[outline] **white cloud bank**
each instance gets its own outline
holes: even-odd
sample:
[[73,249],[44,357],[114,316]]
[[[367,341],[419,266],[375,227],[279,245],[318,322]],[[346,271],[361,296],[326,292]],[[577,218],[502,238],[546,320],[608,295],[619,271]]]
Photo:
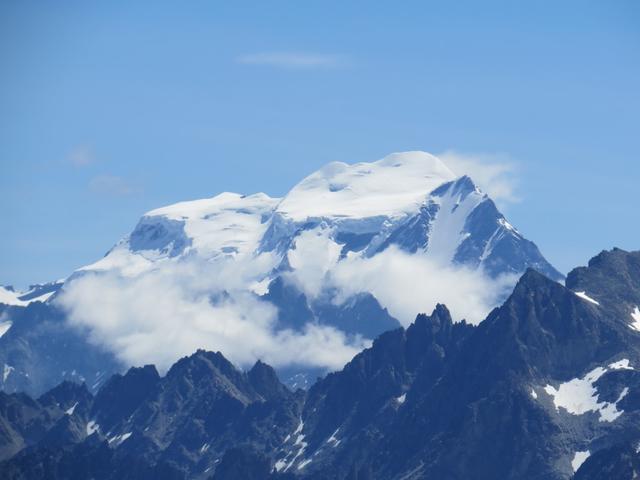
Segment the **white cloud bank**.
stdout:
[[419,253],[409,254],[392,246],[372,257],[350,255],[339,261],[340,246],[330,239],[327,231],[308,231],[301,234],[296,240],[295,249],[289,252],[289,262],[295,269],[286,277],[311,298],[316,298],[321,292],[329,290],[337,292],[332,301],[338,304],[359,293],[370,293],[396,318],[406,327],[413,322],[418,312],[430,313],[437,303],[444,303],[450,310],[455,321],[464,319],[474,324],[480,323],[513,286],[517,280],[518,275],[505,275],[493,279],[480,270],[474,270],[461,266],[444,265]]
[[[178,261],[161,260],[133,276],[120,268],[99,272],[83,272],[68,282],[56,302],[68,312],[68,323],[88,332],[90,341],[111,351],[127,365],[155,364],[162,372],[181,357],[191,354],[199,348],[220,351],[235,364],[247,368],[259,358],[276,367],[293,366],[339,369],[357,353],[371,343],[368,339],[350,337],[332,326],[309,323],[301,331],[278,326],[277,309],[249,290],[250,286],[264,282],[265,275],[280,263],[278,258],[268,252],[257,256],[208,260],[187,257]],[[515,275],[492,279],[479,271],[443,265],[418,254],[409,254],[392,247],[370,258],[353,255],[340,259],[341,246],[330,238],[328,229],[302,232],[287,256],[293,270],[285,274],[285,279],[293,283],[312,300],[330,294],[332,302],[339,304],[360,293],[370,292],[396,318],[407,327],[420,312],[430,313],[437,303],[446,304],[455,320],[465,319],[474,324],[480,323],[515,281]]]
[[[165,370],[179,358],[191,354],[198,348],[220,351],[234,363],[246,367],[261,359],[275,366],[298,365],[338,369],[369,343],[361,338],[349,339],[341,332],[331,327],[309,324],[301,332],[277,328],[277,311],[273,306],[261,300],[254,294],[237,288],[244,274],[252,275],[252,262],[246,262],[245,271],[231,268],[231,261],[223,260],[212,263],[189,261],[177,263],[167,262],[160,267],[133,277],[123,276],[115,272],[99,273],[85,273],[69,282],[57,301],[67,311],[70,324],[88,331],[90,341],[112,351],[127,365],[156,364],[160,370]],[[264,261],[258,260],[256,265],[264,266]]]
[[392,247],[371,258],[354,258],[339,264],[333,273],[333,281],[339,288],[338,302],[352,295],[363,292],[371,292],[385,308],[406,327],[413,322],[418,313],[430,313],[438,303],[444,303],[449,309],[455,322],[464,319],[473,324],[479,324],[499,302],[505,292],[512,288],[517,278],[515,275],[504,275],[496,279],[492,279],[479,270],[441,265],[419,254],[409,254]]

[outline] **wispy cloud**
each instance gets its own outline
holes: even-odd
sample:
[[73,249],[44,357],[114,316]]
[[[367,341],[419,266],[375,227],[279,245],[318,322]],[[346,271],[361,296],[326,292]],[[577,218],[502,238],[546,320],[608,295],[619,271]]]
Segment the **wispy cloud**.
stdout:
[[73,166],[77,168],[85,167],[95,163],[96,159],[95,155],[92,149],[87,146],[81,145],[73,148],[67,157],[67,161]]
[[493,279],[480,270],[474,270],[460,266],[442,265],[419,254],[408,254],[392,247],[371,258],[355,258],[340,262],[331,274],[332,283],[337,286],[338,295],[335,299],[336,303],[346,300],[355,294],[363,292],[371,292],[385,308],[405,326],[413,321],[417,313],[428,313],[439,303],[446,304],[456,321],[464,319],[473,324],[479,324],[487,315],[513,287],[517,279],[517,275],[505,274]]
[[301,69],[336,68],[346,64],[345,58],[339,55],[327,54],[319,54],[299,52],[262,52],[260,53],[246,54],[236,58],[237,63],[252,65],[260,65],[280,68]]
[[310,298],[315,298],[324,292],[333,292],[333,302],[340,304],[359,293],[371,293],[396,318],[405,326],[413,321],[417,313],[431,311],[437,303],[446,303],[456,320],[464,319],[475,324],[481,322],[515,284],[518,275],[503,275],[498,278],[491,278],[482,271],[439,263],[419,253],[410,254],[391,247],[372,257],[349,256],[339,260],[341,246],[335,243],[328,235],[329,231],[319,232],[302,232],[296,239],[295,249],[289,252],[288,258],[293,270],[285,277],[297,286]]
[[125,196],[133,194],[139,191],[139,189],[130,184],[127,180],[121,177],[112,175],[104,174],[106,175],[99,175],[92,178],[89,182],[89,189],[95,193],[114,196]]
[[504,155],[492,154],[465,154],[450,150],[436,156],[438,156],[456,175],[468,175],[487,194],[503,208],[506,204],[516,202],[520,200],[516,193],[517,177],[517,164]]

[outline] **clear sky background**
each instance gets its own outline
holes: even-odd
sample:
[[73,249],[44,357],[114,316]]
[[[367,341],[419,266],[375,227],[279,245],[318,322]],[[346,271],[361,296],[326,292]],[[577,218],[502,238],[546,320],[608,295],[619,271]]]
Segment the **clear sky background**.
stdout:
[[564,273],[605,248],[640,249],[640,3],[632,1],[470,2],[155,2],[28,1],[8,0],[0,3],[0,192],[3,206],[0,236],[0,283],[20,286],[65,277],[78,267],[96,260],[133,227],[144,211],[178,201],[212,196],[222,191],[282,195],[299,180],[329,161],[373,161],[395,151],[424,150],[435,154],[448,150],[500,159],[514,165],[518,202],[508,204],[505,214]]

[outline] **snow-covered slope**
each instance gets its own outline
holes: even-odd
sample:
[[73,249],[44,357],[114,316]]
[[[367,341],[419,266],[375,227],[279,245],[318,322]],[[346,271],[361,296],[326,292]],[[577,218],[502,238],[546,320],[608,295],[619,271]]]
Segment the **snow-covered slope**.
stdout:
[[405,152],[392,154],[378,161],[370,163],[359,163],[351,165],[334,161],[309,176],[296,185],[277,206],[276,213],[284,218],[299,222],[322,218],[335,221],[352,220],[383,216],[391,218],[398,218],[417,211],[424,202],[426,195],[442,184],[456,178],[455,174],[438,158],[423,152]]
[[0,303],[7,304],[5,305],[24,306],[29,303],[18,299],[23,294],[20,292],[16,292],[12,287],[8,287],[0,286]]
[[279,201],[261,193],[248,196],[226,192],[212,198],[183,202],[150,211],[144,215],[132,233],[121,241],[102,259],[90,265],[83,267],[78,271],[118,271],[127,276],[134,276],[150,269],[164,261],[192,256],[197,256],[207,261],[219,257],[251,254],[255,251],[266,228],[266,221]]
[[3,304],[13,306],[26,306],[33,302],[45,302],[55,294],[61,287],[63,283],[63,279],[59,281],[43,284],[30,285],[28,291],[16,291],[13,287],[5,286],[0,286],[0,304]]

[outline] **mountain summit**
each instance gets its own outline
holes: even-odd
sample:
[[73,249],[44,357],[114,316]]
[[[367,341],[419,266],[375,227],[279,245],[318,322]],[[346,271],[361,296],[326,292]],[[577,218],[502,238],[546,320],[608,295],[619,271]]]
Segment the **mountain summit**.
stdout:
[[424,203],[426,195],[442,184],[455,179],[456,175],[437,157],[423,152],[406,152],[392,154],[378,161],[370,163],[359,163],[351,165],[340,162],[330,163],[304,179],[291,190],[276,207],[276,212],[279,216],[297,222],[302,222],[321,218],[343,221],[379,217],[396,218],[413,213]]

